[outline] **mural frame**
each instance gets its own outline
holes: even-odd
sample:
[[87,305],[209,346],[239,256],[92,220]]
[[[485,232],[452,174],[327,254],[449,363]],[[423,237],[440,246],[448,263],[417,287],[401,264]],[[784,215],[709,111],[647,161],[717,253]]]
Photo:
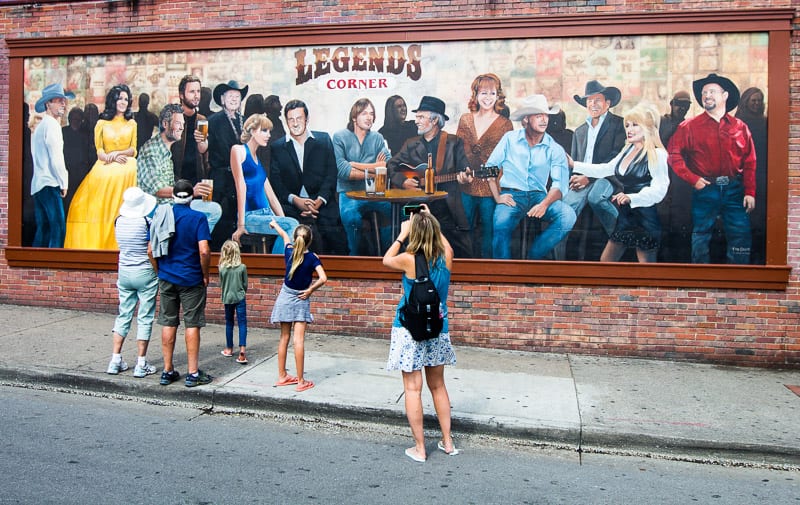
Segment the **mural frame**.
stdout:
[[[466,20],[428,20],[399,23],[363,23],[307,26],[301,25],[222,30],[122,34],[111,40],[105,36],[5,39],[9,52],[9,92],[6,105],[23,102],[23,64],[25,58],[137,52],[251,48],[256,39],[259,47],[278,47],[296,45],[321,45],[425,41],[438,42],[524,38],[585,37],[621,34],[640,35],[759,32],[768,33],[768,82],[770,110],[787,112],[768,114],[769,183],[770,197],[766,231],[767,243],[766,265],[711,265],[532,261],[522,260],[491,260],[491,273],[483,266],[487,260],[471,259],[456,260],[453,275],[455,281],[490,283],[531,283],[609,286],[646,286],[706,288],[786,289],[791,269],[787,264],[789,153],[789,61],[792,9],[757,9],[751,10],[675,13],[505,18]],[[109,271],[117,268],[116,252],[57,249],[39,249],[21,246],[22,184],[22,155],[19,149],[9,149],[8,154],[8,239],[5,253],[9,266],[24,268],[48,268]],[[346,257],[332,256],[325,259],[327,272],[335,278],[382,279],[390,275],[377,257]],[[283,261],[281,257],[252,255],[248,259],[248,267],[254,275],[279,276],[283,274]],[[21,109],[9,106],[8,146],[22,145]]]

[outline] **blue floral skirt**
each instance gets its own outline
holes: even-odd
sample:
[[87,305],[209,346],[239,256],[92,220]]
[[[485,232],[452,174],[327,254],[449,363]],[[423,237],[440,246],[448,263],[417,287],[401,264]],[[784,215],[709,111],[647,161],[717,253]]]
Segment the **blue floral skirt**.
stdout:
[[415,341],[405,327],[392,326],[389,356],[386,367],[386,371],[400,370],[406,372],[420,370],[425,367],[456,364],[456,357],[451,342],[449,333],[442,333],[438,338],[422,341]]

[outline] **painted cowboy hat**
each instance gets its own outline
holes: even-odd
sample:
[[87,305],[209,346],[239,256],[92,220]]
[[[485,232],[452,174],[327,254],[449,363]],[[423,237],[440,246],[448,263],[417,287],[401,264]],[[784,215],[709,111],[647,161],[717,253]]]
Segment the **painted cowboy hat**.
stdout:
[[120,215],[124,217],[137,218],[148,216],[155,207],[157,202],[154,196],[143,192],[139,187],[130,187],[125,190],[123,194],[123,202],[119,211]]
[[438,113],[444,117],[445,121],[449,120],[449,118],[445,113],[445,103],[440,99],[435,97],[429,96],[423,96],[420,103],[419,107],[411,112],[428,111]]
[[728,97],[726,101],[726,111],[729,112],[738,106],[740,97],[740,93],[737,87],[730,79],[712,73],[702,79],[695,80],[692,85],[695,98],[702,107],[702,88],[708,84],[718,84],[724,91],[728,92]]
[[510,115],[510,120],[518,121],[528,116],[536,114],[556,114],[561,110],[559,105],[555,105],[551,108],[548,107],[547,98],[543,95],[538,94],[534,95],[531,95],[523,99],[521,103],[521,107]]
[[670,103],[671,104],[685,103],[686,104],[691,105],[691,98],[688,92],[682,90],[675,93]]
[[213,91],[213,98],[215,102],[221,107],[224,105],[221,102],[221,97],[225,92],[232,90],[240,91],[242,102],[248,93],[249,86],[245,86],[240,88],[238,82],[235,80],[230,80],[226,83],[223,83],[216,86]]
[[61,84],[57,83],[53,83],[44,88],[41,98],[35,103],[35,112],[42,113],[46,111],[46,103],[53,99],[57,98],[74,99],[75,95],[71,92],[65,92]]
[[596,80],[591,80],[585,84],[585,92],[583,96],[575,95],[574,96],[575,101],[585,108],[586,106],[586,99],[591,96],[597,94],[603,94],[611,103],[610,108],[615,106],[621,101],[621,91],[617,88],[612,86],[606,87]]

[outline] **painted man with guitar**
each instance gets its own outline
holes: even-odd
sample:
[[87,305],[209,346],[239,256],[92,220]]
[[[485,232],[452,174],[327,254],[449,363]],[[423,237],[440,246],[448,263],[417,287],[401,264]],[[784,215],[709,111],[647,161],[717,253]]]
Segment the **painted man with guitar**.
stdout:
[[466,218],[462,202],[460,186],[473,180],[462,141],[457,135],[448,134],[441,129],[449,118],[445,113],[445,103],[439,98],[424,95],[417,110],[413,110],[419,136],[409,139],[400,151],[387,162],[388,173],[392,187],[398,188],[422,190],[424,183],[424,172],[430,154],[435,173],[436,191],[447,191],[448,195],[446,199],[428,202],[430,210],[439,220],[444,234],[453,247],[456,257],[471,257],[472,249],[470,225]]

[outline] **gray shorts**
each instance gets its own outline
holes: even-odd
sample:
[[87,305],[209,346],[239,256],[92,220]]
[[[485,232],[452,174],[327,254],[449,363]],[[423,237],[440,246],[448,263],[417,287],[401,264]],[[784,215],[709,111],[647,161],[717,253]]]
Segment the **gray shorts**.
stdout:
[[160,308],[158,322],[161,326],[174,327],[179,327],[179,310],[183,307],[184,323],[187,328],[200,328],[206,325],[205,315],[206,295],[206,288],[204,284],[189,287],[179,286],[159,278],[160,302]]

